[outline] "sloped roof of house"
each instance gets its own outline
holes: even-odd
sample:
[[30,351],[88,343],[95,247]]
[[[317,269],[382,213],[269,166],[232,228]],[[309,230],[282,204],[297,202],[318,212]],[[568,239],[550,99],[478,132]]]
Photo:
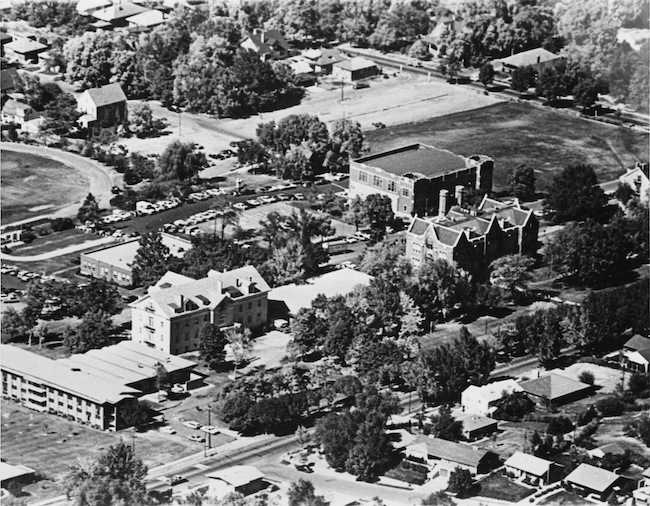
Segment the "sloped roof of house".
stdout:
[[627,360],[635,363],[642,364],[646,364],[650,363],[650,348],[646,348],[632,352],[628,352],[627,356]]
[[114,4],[102,9],[92,12],[90,15],[100,20],[109,22],[121,20],[141,13],[149,10],[148,8],[128,2],[124,2],[122,3]]
[[338,62],[334,65],[344,70],[351,71],[351,72],[369,68],[377,67],[377,64],[371,60],[361,57],[354,57],[354,58]]
[[625,343],[624,346],[625,348],[637,351],[643,349],[650,348],[650,339],[646,337],[636,334]]
[[551,373],[545,376],[520,383],[521,388],[529,394],[546,398],[552,401],[577,392],[586,392],[592,388],[592,386],[582,382],[563,376],[553,373]]
[[322,49],[319,57],[315,61],[316,64],[320,66],[337,63],[345,60],[346,59],[338,50],[334,49]]
[[536,476],[542,476],[548,472],[552,464],[550,461],[528,454],[517,452],[504,462],[504,466],[508,466]]
[[463,393],[472,393],[479,395],[489,403],[501,399],[504,391],[509,393],[516,392],[520,392],[524,389],[513,379],[505,379],[507,380],[498,381],[481,386],[470,385]]
[[275,29],[269,30],[261,30],[250,32],[246,32],[246,37],[242,45],[249,39],[255,48],[255,51],[261,54],[268,54],[274,51],[273,47],[277,45],[284,50],[287,51],[291,48],[279,30]]
[[5,462],[0,462],[0,482],[3,482],[20,477],[34,474],[35,470],[23,465],[12,465]]
[[477,467],[481,461],[489,452],[471,446],[438,438],[432,438],[424,436],[420,436],[408,447],[419,446],[424,446],[428,455],[432,457],[447,460],[451,462],[473,467]]
[[463,432],[468,432],[468,433],[498,424],[497,420],[485,416],[474,414],[470,414],[466,415],[457,417],[457,420],[461,421],[463,425]]
[[499,62],[505,65],[516,67],[522,67],[555,60],[564,58],[562,57],[542,48],[536,48],[530,50],[521,52],[505,58],[495,60],[495,62]]
[[610,471],[587,464],[583,463],[565,478],[565,481],[600,493],[604,492],[610,487],[619,479],[618,475]]
[[0,43],[7,43],[13,40],[13,37],[9,34],[5,32],[1,31],[0,32]]
[[5,49],[10,50],[16,53],[20,54],[24,54],[37,51],[44,51],[48,48],[46,45],[28,38],[18,38],[5,45]]
[[240,465],[207,474],[206,477],[213,479],[221,480],[236,488],[246,485],[260,479],[264,478],[264,474],[253,466]]
[[29,105],[14,99],[8,99],[2,109],[2,113],[10,115],[16,115],[20,111],[28,111],[33,108]]
[[111,0],[79,0],[76,7],[77,11],[81,14],[86,14],[91,11],[96,10],[112,5]]
[[118,83],[113,83],[97,88],[92,88],[85,91],[84,93],[88,93],[95,106],[100,107],[127,101],[127,98],[122,89],[121,85]]
[[587,452],[591,457],[599,458],[603,458],[606,454],[618,455],[622,455],[625,453],[625,449],[619,444],[615,442],[611,442],[613,443],[606,444],[594,449]]
[[412,222],[409,227],[408,232],[417,235],[424,235],[427,231],[431,223],[421,218],[416,218]]
[[163,12],[155,9],[151,9],[136,15],[132,16],[127,19],[128,22],[136,25],[142,27],[152,27],[164,23],[167,19]]

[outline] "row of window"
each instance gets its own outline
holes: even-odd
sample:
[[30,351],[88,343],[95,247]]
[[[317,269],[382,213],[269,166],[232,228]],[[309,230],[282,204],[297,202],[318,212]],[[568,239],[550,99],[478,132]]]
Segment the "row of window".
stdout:
[[[359,170],[358,175],[358,179],[360,182],[368,184],[370,182],[374,186],[380,189],[384,189],[388,191],[394,193],[398,192],[397,182],[390,180],[386,180],[380,176],[376,175],[372,175],[372,179],[366,171]],[[404,197],[410,197],[410,190],[407,188],[401,188],[401,195]]]

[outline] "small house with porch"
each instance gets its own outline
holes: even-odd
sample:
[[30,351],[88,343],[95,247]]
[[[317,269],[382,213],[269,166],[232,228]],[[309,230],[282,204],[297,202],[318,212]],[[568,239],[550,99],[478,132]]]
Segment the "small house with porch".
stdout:
[[405,452],[407,458],[424,463],[432,469],[434,475],[448,478],[457,467],[469,470],[472,475],[486,474],[498,463],[498,456],[491,452],[479,449],[470,445],[448,441],[443,439],[423,436],[419,436],[415,441],[406,447]]
[[535,486],[540,486],[545,485],[553,481],[559,477],[555,471],[559,470],[560,466],[550,461],[528,454],[520,452],[516,452],[510,458],[505,461],[504,466],[506,473],[511,475],[518,479],[521,479]]

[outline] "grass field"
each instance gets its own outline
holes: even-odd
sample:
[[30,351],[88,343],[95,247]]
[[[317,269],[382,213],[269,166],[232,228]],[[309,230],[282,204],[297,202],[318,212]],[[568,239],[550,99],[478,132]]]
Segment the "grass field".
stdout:
[[11,222],[32,217],[49,214],[70,203],[82,199],[88,191],[89,184],[87,179],[81,172],[59,162],[51,159],[24,153],[19,153],[2,149],[2,172],[1,176],[2,194],[1,212],[3,222]]
[[420,142],[449,150],[465,156],[484,154],[495,159],[494,190],[505,189],[508,171],[524,163],[531,165],[536,169],[538,191],[546,189],[553,175],[568,164],[588,163],[594,166],[601,182],[614,179],[638,160],[648,161],[649,155],[648,135],[625,128],[607,126],[549,110],[540,109],[525,104],[502,103],[420,122],[391,127],[366,133],[371,152],[376,153],[411,143]]
[[47,235],[37,237],[33,242],[10,248],[12,256],[28,256],[37,255],[54,251],[58,249],[91,241],[97,240],[98,236],[84,233],[76,229],[72,229],[53,233]]
[[583,506],[586,504],[592,504],[584,499],[584,498],[574,493],[564,490],[544,499],[538,503],[541,506]]
[[490,498],[513,502],[519,501],[535,492],[535,489],[525,487],[514,482],[508,478],[499,474],[493,474],[476,484],[477,491],[475,495],[482,497]]

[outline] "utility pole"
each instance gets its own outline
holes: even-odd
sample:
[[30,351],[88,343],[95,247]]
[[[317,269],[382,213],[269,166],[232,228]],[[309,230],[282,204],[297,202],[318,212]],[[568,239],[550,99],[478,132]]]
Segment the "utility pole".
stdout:
[[182,134],[181,127],[181,116],[182,112],[180,106],[176,106],[178,107],[179,117],[179,138]]
[[344,101],[344,82],[345,81],[341,80],[341,101]]
[[[208,408],[208,424],[210,427],[211,423],[211,411],[209,406]],[[211,435],[212,434],[208,433],[208,447],[211,448]]]
[[131,434],[132,442],[132,451],[135,455],[135,435],[133,434]]

